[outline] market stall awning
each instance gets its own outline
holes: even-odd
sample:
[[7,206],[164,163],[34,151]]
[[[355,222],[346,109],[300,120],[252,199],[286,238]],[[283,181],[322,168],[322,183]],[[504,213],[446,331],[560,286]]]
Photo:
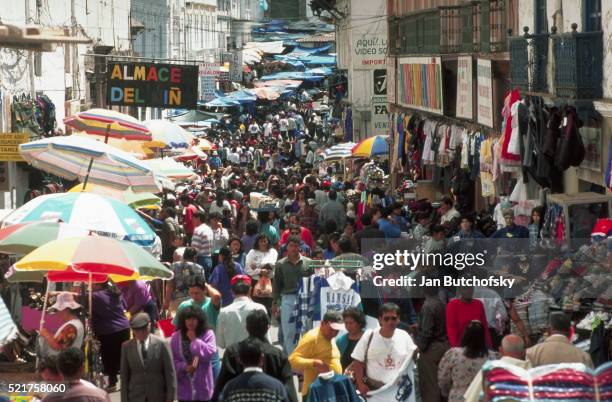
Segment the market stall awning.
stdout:
[[261,77],[260,81],[285,80],[296,80],[305,81],[318,82],[324,80],[326,76],[320,75],[308,74],[298,71],[293,72],[281,72]]
[[268,42],[248,42],[243,46],[243,50],[249,49],[253,49],[264,53],[271,54],[281,54],[284,50],[283,41],[270,41]]
[[293,88],[297,88],[301,85],[303,81],[299,80],[281,79],[276,80],[259,81],[254,84],[256,88],[259,87],[280,87]]
[[204,121],[211,118],[217,118],[221,116],[221,114],[199,111],[201,110],[192,110],[185,113],[171,118],[171,122],[175,122],[182,126],[189,125],[197,122]]

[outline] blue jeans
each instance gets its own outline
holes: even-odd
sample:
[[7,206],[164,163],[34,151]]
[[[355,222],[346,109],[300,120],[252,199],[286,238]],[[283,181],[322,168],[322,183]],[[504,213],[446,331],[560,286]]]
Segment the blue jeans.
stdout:
[[211,256],[202,256],[198,255],[197,257],[197,261],[196,262],[204,268],[205,275],[207,282],[212,272],[212,260]]
[[281,318],[282,338],[281,343],[287,355],[290,355],[296,347],[294,340],[296,332],[295,322],[290,323],[289,321],[295,307],[295,303],[297,298],[297,294],[286,294],[282,296],[280,310]]

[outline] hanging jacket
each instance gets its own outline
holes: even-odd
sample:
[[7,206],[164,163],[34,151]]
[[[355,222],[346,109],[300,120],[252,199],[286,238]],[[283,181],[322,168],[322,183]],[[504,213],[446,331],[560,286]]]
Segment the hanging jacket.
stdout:
[[574,107],[569,106],[565,108],[565,115],[562,121],[562,134],[559,142],[555,160],[555,166],[563,172],[571,166],[577,167],[581,164],[585,156],[586,151],[579,130],[582,126],[582,122],[579,118]]

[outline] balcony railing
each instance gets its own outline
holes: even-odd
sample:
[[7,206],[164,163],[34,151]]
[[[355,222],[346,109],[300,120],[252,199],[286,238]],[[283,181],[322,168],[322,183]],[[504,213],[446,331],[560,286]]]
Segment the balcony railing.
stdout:
[[523,91],[536,92],[548,92],[547,75],[549,34],[529,34],[529,27],[524,27],[524,35],[522,36],[509,38],[509,44],[511,71],[510,74],[513,87],[517,87]]
[[572,32],[552,36],[554,49],[555,73],[554,82],[557,96],[576,99],[584,99],[601,98],[603,94],[602,88],[603,70],[603,32],[577,32],[577,24],[572,24]]
[[509,11],[514,0],[474,0],[453,6],[445,6],[413,13],[391,19],[389,30],[391,53],[398,54],[432,54],[479,53],[499,52],[507,50],[507,28],[511,27]]
[[[586,32],[580,33],[576,31],[577,25],[572,23],[572,32],[557,34],[555,26],[551,28],[551,34],[529,34],[529,28],[524,28],[524,35],[509,38],[511,78],[512,86],[528,92],[537,92],[550,93],[560,98],[581,99],[596,99],[602,97],[603,58],[603,32]],[[549,46],[552,46],[554,58],[549,59]],[[553,67],[554,73],[548,74],[548,66],[550,62]]]

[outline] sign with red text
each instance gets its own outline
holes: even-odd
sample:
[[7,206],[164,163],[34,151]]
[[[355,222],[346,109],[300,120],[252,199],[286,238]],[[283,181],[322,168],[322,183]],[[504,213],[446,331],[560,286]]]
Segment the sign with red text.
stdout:
[[492,75],[491,60],[482,59],[478,59],[477,64],[477,83],[478,89],[477,96],[478,114],[477,119],[478,123],[493,128],[493,110],[492,87]]
[[387,55],[387,35],[383,32],[378,33],[353,33],[354,37],[353,59],[355,68],[363,69],[368,68],[374,68],[378,69],[385,68]]
[[473,90],[472,87],[473,83],[472,74],[472,57],[458,57],[457,84],[456,117],[468,119],[473,119],[473,101],[472,94]]
[[109,105],[169,108],[183,108],[192,109],[196,107],[198,95],[198,81],[199,67],[195,65],[184,65],[149,63],[120,62],[110,61],[107,67],[107,101]]

